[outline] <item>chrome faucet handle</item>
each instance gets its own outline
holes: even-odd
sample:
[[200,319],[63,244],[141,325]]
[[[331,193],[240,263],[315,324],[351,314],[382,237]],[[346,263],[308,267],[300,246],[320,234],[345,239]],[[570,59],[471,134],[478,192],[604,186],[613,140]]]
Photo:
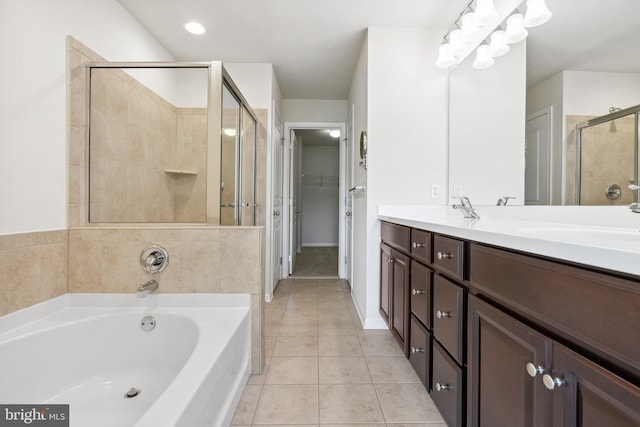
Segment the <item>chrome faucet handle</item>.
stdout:
[[516,197],[514,196],[505,196],[499,198],[496,204],[498,206],[506,206],[509,200],[512,199],[516,199]]
[[464,218],[480,219],[480,217],[475,210],[472,205],[469,198],[465,196],[459,196],[455,198],[460,199],[460,204],[453,204],[453,209],[460,209],[463,213]]

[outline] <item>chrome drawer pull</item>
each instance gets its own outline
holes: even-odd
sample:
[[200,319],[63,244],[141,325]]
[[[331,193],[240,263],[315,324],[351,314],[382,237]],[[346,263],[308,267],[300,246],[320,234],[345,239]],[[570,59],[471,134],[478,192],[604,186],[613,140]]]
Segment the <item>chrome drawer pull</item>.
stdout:
[[437,318],[439,319],[448,318],[446,317],[451,317],[451,313],[446,311],[442,311],[438,310],[436,313]]
[[546,388],[550,390],[554,390],[557,387],[561,386],[565,384],[564,380],[560,378],[555,378],[548,374],[544,374],[543,377],[543,382]]
[[447,384],[441,384],[438,382],[436,382],[436,391],[440,392],[443,391],[447,391],[451,389],[451,387]]
[[425,291],[424,290],[420,290],[412,289],[412,294],[413,296],[423,294],[425,294]]
[[413,347],[412,345],[411,350],[411,352],[414,353],[424,353],[424,349],[419,347]]
[[526,370],[528,374],[532,377],[536,377],[538,374],[542,374],[546,371],[545,370],[542,366],[537,366],[530,362],[526,364]]
[[413,242],[412,244],[412,248],[415,249],[420,248],[424,248],[426,244],[422,243]]
[[437,257],[439,260],[446,259],[452,259],[453,257],[454,256],[450,253],[443,252],[439,252],[437,253]]

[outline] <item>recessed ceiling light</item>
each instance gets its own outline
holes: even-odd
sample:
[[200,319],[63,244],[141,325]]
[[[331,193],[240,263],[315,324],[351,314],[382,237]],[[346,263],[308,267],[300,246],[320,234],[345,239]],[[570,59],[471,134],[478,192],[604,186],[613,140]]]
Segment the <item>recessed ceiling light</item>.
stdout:
[[205,33],[206,31],[205,27],[201,24],[197,22],[192,21],[185,24],[184,27],[189,33],[197,35],[201,35]]

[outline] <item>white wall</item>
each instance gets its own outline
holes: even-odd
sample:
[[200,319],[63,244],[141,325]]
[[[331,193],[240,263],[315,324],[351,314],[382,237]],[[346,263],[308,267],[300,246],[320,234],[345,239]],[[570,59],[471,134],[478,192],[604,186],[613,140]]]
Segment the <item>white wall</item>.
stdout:
[[[367,281],[367,246],[369,242],[367,238],[367,192],[363,193],[350,193],[350,197],[353,197],[352,212],[352,237],[353,241],[352,252],[352,298],[362,322],[366,324]],[[367,92],[368,86],[367,72],[368,62],[368,34],[363,43],[351,83],[348,100],[348,105],[353,107],[354,115],[353,120],[354,158],[353,173],[354,179],[353,183],[357,186],[367,185],[367,171],[358,165],[359,159],[359,150],[357,146],[361,132],[367,130],[368,120],[367,102],[368,96]],[[377,321],[382,323],[380,327],[385,326],[381,318]]]
[[492,67],[484,70],[477,70],[472,67],[473,57],[469,57],[452,72],[450,78],[450,111],[449,144],[450,173],[449,178],[450,196],[464,195],[469,197],[474,205],[495,205],[499,197],[514,196],[513,204],[524,204],[525,120],[526,88],[525,84],[526,62],[526,43],[513,44],[508,54],[497,59]]
[[0,189],[0,234],[59,229],[66,228],[67,185],[66,172],[66,36],[71,35],[109,60],[172,60],[171,56],[114,0],[32,0],[26,1],[0,0],[0,73]]
[[302,186],[301,190],[302,214],[301,218],[302,238],[302,246],[339,246],[339,188],[338,184],[339,170],[339,159],[340,153],[338,143],[334,146],[314,146],[304,145],[304,138],[302,138]]
[[[369,28],[368,33],[367,51],[366,100],[368,144],[368,170],[366,176],[366,210],[363,230],[356,228],[357,235],[366,239],[366,255],[362,254],[354,259],[354,281],[363,281],[354,284],[356,303],[366,327],[385,327],[379,314],[380,256],[379,252],[380,224],[377,218],[377,206],[381,204],[445,204],[444,193],[437,199],[431,199],[431,184],[437,184],[445,189],[447,181],[447,71],[438,69],[434,66],[443,29],[381,28]],[[353,99],[361,102],[363,98],[358,87],[352,87]],[[362,85],[363,77],[359,73],[353,85]],[[364,274],[357,264],[364,261],[367,265]],[[360,213],[354,221],[363,221]]]
[[282,118],[284,122],[307,122],[332,123],[345,122],[348,115],[347,100],[326,100],[304,99],[284,99],[282,102]]
[[564,71],[564,115],[591,115],[596,116],[608,114],[610,107],[628,108],[640,104],[640,73],[618,73],[600,72]]
[[273,90],[274,79],[273,65],[268,63],[225,63],[223,65],[249,104],[253,109],[271,109],[272,100],[274,95]]

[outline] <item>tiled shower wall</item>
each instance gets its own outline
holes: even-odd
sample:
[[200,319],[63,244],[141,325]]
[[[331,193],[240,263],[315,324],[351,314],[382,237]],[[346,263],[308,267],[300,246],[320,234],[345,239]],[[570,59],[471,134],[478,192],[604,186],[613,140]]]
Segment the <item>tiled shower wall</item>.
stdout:
[[49,231],[17,234],[9,235],[0,235],[0,315],[4,315],[63,294],[67,292],[67,270],[68,234],[67,230]]
[[[207,110],[203,108],[178,108],[120,69],[93,69],[91,87],[91,139],[90,162],[92,167],[90,188],[91,200],[90,210],[92,222],[171,222],[206,221],[206,174]],[[187,170],[195,174],[181,175],[167,172],[167,170]]]
[[[627,185],[634,182],[635,172],[634,150],[635,142],[635,119],[631,116],[583,129],[583,139],[582,162],[586,165],[592,165],[583,170],[581,186],[581,205],[627,205],[633,201],[633,192],[627,189]],[[565,199],[568,204],[578,204],[577,183],[577,165],[578,153],[576,124],[586,122],[594,116],[566,116],[566,126],[567,130],[565,160]],[[617,183],[622,188],[622,197],[617,200],[608,200],[605,195],[604,189],[611,183]]]

